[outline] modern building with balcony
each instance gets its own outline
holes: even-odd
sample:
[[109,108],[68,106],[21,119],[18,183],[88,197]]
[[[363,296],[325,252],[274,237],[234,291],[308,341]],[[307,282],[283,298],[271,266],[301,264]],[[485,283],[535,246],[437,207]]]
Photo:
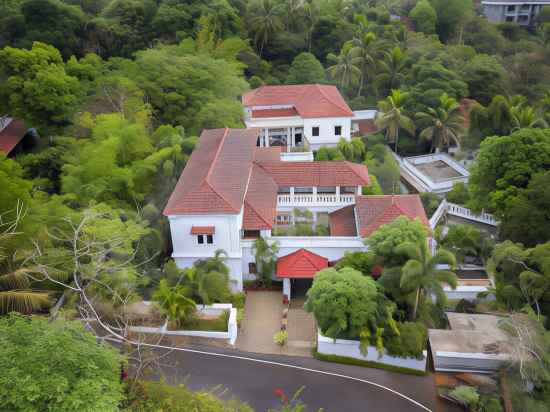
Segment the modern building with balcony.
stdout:
[[288,151],[309,149],[316,150],[323,146],[335,146],[341,138],[350,140],[352,132],[352,120],[355,116],[335,86],[329,85],[310,84],[300,85],[262,86],[242,95],[242,102],[245,109],[245,123],[248,128],[259,128],[259,146],[264,147],[279,146],[283,147]]
[[362,196],[362,188],[369,185],[369,176],[366,166],[345,161],[318,161],[288,158],[288,153],[281,151],[281,147],[257,147],[258,129],[215,129],[202,131],[198,146],[192,154],[163,212],[169,218],[173,248],[173,257],[180,268],[190,267],[196,260],[214,256],[215,250],[225,250],[235,290],[242,290],[243,279],[255,279],[256,266],[253,251],[254,242],[261,236],[269,243],[278,242],[281,272],[273,273],[284,283],[284,292],[289,298],[291,294],[291,281],[311,281],[316,272],[317,262],[326,262],[330,265],[343,257],[346,252],[367,250],[363,240],[379,227],[402,215],[421,221],[429,229],[429,223],[418,195],[382,196]]
[[550,5],[550,0],[528,0],[524,1],[518,0],[483,0],[482,3],[484,16],[492,23],[500,23],[509,22],[516,23],[523,26],[530,26],[535,23],[535,19],[538,14],[545,5]]

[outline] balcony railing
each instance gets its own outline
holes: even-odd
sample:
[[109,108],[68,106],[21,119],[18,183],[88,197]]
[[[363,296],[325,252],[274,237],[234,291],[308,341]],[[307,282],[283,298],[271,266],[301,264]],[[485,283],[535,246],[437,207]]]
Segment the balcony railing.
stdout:
[[289,194],[281,194],[277,196],[278,206],[337,206],[355,204],[355,194],[296,194],[293,195]]

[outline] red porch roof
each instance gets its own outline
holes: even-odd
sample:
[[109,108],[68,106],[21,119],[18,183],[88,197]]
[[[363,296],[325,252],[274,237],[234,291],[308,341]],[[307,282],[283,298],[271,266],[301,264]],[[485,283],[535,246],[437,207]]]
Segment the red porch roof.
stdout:
[[276,275],[280,278],[313,278],[317,272],[328,267],[329,263],[328,259],[302,248],[288,255],[282,257],[277,260]]

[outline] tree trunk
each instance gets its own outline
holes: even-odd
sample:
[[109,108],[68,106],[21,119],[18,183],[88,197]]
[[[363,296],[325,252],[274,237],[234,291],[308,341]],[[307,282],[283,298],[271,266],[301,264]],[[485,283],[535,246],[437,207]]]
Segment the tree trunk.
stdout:
[[395,153],[398,154],[398,147],[399,131],[399,126],[397,129],[397,132],[395,140]]
[[420,288],[418,288],[416,292],[415,303],[413,308],[412,319],[412,320],[416,320],[417,310],[419,302],[420,292]]

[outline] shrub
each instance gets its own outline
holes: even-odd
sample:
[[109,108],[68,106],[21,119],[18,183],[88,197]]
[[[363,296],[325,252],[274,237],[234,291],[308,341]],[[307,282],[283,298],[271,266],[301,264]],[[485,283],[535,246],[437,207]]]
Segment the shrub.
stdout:
[[453,185],[452,189],[447,195],[447,200],[452,203],[455,203],[461,205],[465,205],[470,201],[470,197],[467,186],[464,182],[458,182]]
[[428,334],[426,326],[420,322],[396,322],[399,335],[393,336],[386,340],[386,349],[390,355],[402,357],[413,357],[419,359],[423,357],[423,351],[426,347],[427,338]]
[[275,343],[278,345],[283,346],[287,343],[288,337],[288,333],[286,330],[282,330],[275,333],[275,334],[273,338],[274,343]]
[[462,385],[452,390],[452,391],[448,394],[459,402],[467,406],[472,406],[476,405],[479,401],[479,395],[476,388],[468,386]]
[[246,294],[243,292],[238,293],[232,294],[231,298],[231,302],[235,308],[239,309],[244,308],[246,299]]
[[426,193],[421,193],[420,196],[423,206],[426,212],[427,217],[430,219],[437,209],[441,201],[441,199],[435,193],[425,192]]

